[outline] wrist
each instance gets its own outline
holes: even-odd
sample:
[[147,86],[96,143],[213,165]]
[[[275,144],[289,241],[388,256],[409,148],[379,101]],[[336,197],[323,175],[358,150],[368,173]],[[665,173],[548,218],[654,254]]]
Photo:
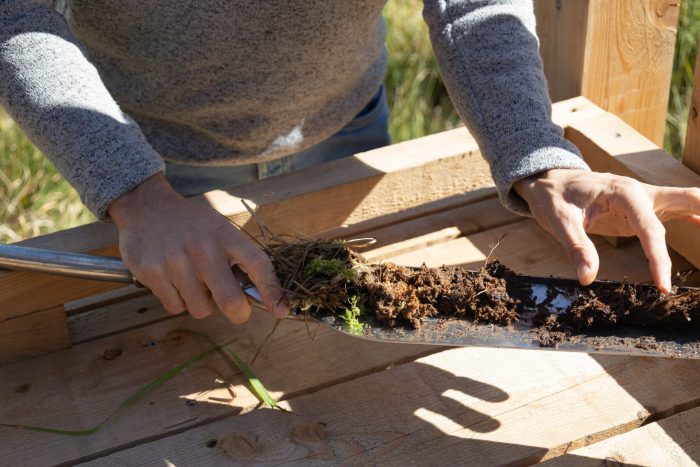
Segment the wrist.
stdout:
[[123,194],[112,202],[107,211],[109,215],[118,227],[123,226],[128,220],[152,205],[163,206],[163,202],[166,198],[178,195],[168,183],[162,173],[158,173],[145,180],[131,190]]

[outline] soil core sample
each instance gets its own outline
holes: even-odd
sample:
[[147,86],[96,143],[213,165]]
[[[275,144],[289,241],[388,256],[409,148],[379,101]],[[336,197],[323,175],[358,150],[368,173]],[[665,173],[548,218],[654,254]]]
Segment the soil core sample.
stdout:
[[[563,342],[575,342],[593,335],[606,335],[617,344],[614,331],[622,326],[642,329],[695,330],[700,336],[700,290],[691,289],[664,295],[659,294],[655,286],[598,282],[589,288],[573,287],[570,281],[551,280],[543,300],[534,299],[532,278],[517,275],[497,261],[489,262],[475,272],[458,267],[412,268],[389,263],[369,264],[347,242],[301,239],[290,242],[274,235],[265,250],[270,256],[290,306],[316,317],[332,314],[344,319],[353,333],[362,334],[364,318],[370,316],[390,327],[403,326],[419,328],[424,320],[431,318],[465,320],[469,322],[507,326],[524,322],[523,309],[538,311],[528,319],[532,336],[543,346],[556,346]],[[624,344],[650,348],[654,347],[655,337],[642,335]],[[560,294],[569,297],[566,306],[557,308],[551,305]],[[605,341],[598,337],[598,345],[604,345]]]

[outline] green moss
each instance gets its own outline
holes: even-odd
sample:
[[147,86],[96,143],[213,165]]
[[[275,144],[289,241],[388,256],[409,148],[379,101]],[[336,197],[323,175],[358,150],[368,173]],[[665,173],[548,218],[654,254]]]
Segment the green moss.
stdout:
[[337,258],[327,259],[320,257],[315,257],[305,266],[305,274],[312,275],[316,274],[328,277],[334,277],[340,275],[347,282],[353,282],[357,277],[357,273],[352,267],[348,267],[347,263]]

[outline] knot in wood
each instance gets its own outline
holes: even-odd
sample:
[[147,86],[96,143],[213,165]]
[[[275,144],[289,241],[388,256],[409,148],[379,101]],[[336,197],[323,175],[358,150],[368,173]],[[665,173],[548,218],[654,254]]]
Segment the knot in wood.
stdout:
[[256,437],[248,433],[242,432],[234,432],[221,439],[217,444],[233,459],[247,459],[253,456],[257,447],[257,441]]
[[306,423],[301,423],[295,426],[292,430],[292,437],[295,442],[303,444],[314,444],[322,442],[326,439],[326,429],[325,424],[318,422],[308,422]]
[[102,356],[104,360],[108,360],[109,361],[114,360],[120,356],[122,355],[122,349],[120,348],[111,348],[106,350],[105,350]]

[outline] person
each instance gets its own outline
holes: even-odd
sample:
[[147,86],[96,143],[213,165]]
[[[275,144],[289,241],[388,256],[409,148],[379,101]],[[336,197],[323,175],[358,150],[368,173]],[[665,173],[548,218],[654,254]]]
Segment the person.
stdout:
[[[0,93],[4,107],[72,185],[99,219],[111,219],[118,227],[121,256],[136,278],[151,289],[169,312],[205,317],[218,307],[234,324],[247,320],[251,309],[230,270],[236,263],[257,286],[268,309],[277,317],[287,313],[270,260],[222,216],[184,197],[219,186],[244,183],[388,143],[385,99],[381,87],[386,67],[385,26],[381,15],[385,0],[332,1],[326,0],[210,1],[69,0],[60,14],[49,6],[27,0],[0,0]],[[663,293],[671,289],[671,268],[662,221],[676,216],[699,224],[700,200],[698,190],[645,185],[628,178],[591,172],[577,150],[551,121],[551,107],[539,54],[532,0],[425,0],[423,13],[446,86],[458,112],[478,142],[489,164],[503,204],[515,212],[532,216],[564,245],[582,284],[593,282],[598,270],[598,255],[587,233],[639,236],[655,283]]]

